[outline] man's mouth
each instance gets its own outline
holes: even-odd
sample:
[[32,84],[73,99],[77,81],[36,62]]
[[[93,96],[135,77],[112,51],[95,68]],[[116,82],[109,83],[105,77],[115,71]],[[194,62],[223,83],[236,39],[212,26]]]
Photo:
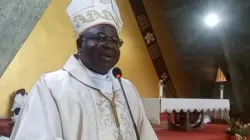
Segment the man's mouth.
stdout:
[[112,61],[114,57],[115,56],[102,55],[100,57],[101,60],[108,61]]
[[116,56],[116,52],[113,51],[115,50],[103,50],[103,51],[99,53],[99,59],[102,61],[107,62],[111,62],[115,60]]

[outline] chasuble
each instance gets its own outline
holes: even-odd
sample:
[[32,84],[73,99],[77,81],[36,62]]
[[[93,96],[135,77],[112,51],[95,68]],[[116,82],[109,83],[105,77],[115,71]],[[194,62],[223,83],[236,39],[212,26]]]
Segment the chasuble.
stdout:
[[[118,80],[112,76],[111,79],[112,90],[100,90],[96,83],[92,78],[87,69],[72,55],[64,67],[64,68],[55,72],[44,74],[32,89],[29,94],[28,99],[17,120],[10,139],[13,140],[118,140],[120,134],[122,139],[123,140],[136,140],[136,136],[126,103],[120,86]],[[141,99],[134,85],[129,81],[123,78],[122,81],[128,100],[141,140],[158,140],[158,139],[145,114]],[[113,109],[110,101],[114,101],[115,105]],[[117,126],[117,120],[119,123],[119,130]],[[105,93],[110,91],[113,93]],[[117,115],[113,115],[115,111]]]

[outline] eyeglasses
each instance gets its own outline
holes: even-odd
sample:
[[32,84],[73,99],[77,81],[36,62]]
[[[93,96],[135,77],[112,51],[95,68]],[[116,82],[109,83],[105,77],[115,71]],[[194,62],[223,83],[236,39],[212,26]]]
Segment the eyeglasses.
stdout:
[[104,45],[108,43],[108,42],[115,45],[120,48],[124,43],[123,40],[122,41],[119,37],[115,36],[117,37],[111,37],[104,35],[100,36],[86,36],[82,37],[93,41],[99,43],[97,44]]

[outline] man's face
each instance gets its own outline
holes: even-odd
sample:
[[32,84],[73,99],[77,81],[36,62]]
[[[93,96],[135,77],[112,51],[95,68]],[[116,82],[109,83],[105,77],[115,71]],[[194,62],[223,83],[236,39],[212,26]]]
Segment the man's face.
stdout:
[[119,38],[116,28],[110,25],[102,24],[104,25],[100,25],[93,27],[88,30],[78,38],[77,43],[78,51],[81,50],[80,55],[80,59],[83,64],[89,69],[94,72],[101,74],[106,74],[112,68],[116,65],[119,60],[120,56],[120,52],[119,48],[121,47],[122,43],[122,42]]

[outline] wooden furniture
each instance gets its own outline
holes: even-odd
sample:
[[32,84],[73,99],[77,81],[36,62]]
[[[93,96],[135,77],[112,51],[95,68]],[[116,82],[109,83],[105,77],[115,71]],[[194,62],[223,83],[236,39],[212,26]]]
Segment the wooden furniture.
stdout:
[[8,137],[11,135],[12,129],[14,125],[11,120],[12,119],[0,119],[0,135]]
[[[188,98],[142,98],[146,114],[151,123],[156,124],[160,124],[160,113],[164,113],[165,112],[169,114],[167,115],[173,114],[174,116],[174,120],[172,119],[168,119],[168,129],[178,130],[183,131],[202,130],[203,128],[204,119],[204,115],[219,117],[223,118],[224,119],[229,117],[229,113],[230,107],[229,100],[225,99],[200,99],[194,98],[196,99]],[[217,114],[221,112],[223,113],[219,114]],[[169,117],[167,118],[173,118],[171,117],[167,116]]]
[[[203,116],[203,111],[199,112],[189,112],[191,111],[183,112],[183,111],[179,113],[176,112],[172,113],[167,113],[168,115],[168,129],[180,131],[189,131],[198,130],[202,130],[204,126]],[[175,119],[173,120],[169,118],[171,118],[170,115],[173,114]],[[201,114],[201,119],[199,119],[199,117]]]

